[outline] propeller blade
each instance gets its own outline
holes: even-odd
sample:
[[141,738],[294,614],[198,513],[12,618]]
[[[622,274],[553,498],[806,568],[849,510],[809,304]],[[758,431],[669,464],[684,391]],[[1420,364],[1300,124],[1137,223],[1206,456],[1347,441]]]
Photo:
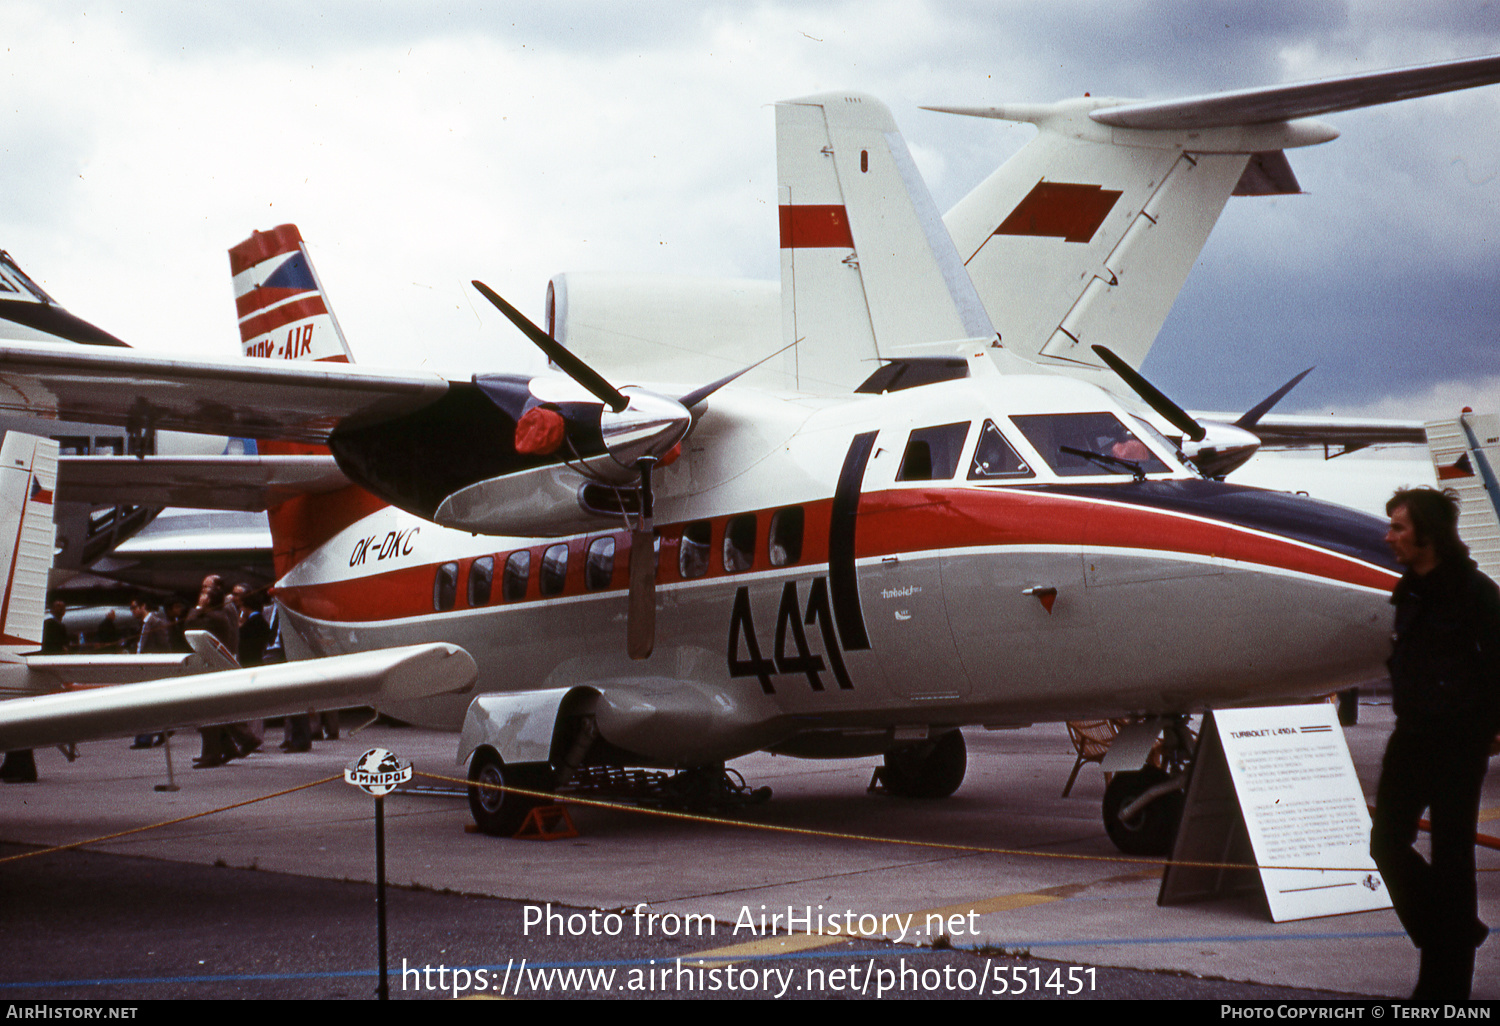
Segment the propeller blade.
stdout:
[[644,660],[650,656],[654,647],[656,605],[655,587],[656,569],[654,530],[632,530],[629,569],[629,599],[627,619],[627,653],[632,660]]
[[628,398],[595,371],[544,332],[515,308],[482,282],[474,279],[473,286],[498,309],[556,364],[575,381],[610,407],[616,413],[623,411],[629,404]]
[[651,473],[657,459],[648,456],[640,458],[636,464],[640,477],[640,514],[637,526],[633,531],[629,567],[629,599],[627,613],[627,653],[632,660],[644,660],[650,656],[654,647],[656,608],[655,585],[657,569],[656,565],[654,527],[654,501]]
[[1090,348],[1153,409],[1193,441],[1201,441],[1207,432],[1196,420],[1105,346],[1095,344]]
[[1265,399],[1248,411],[1235,422],[1235,426],[1248,430],[1252,430],[1262,416],[1268,412],[1315,368],[1310,367],[1294,377]]

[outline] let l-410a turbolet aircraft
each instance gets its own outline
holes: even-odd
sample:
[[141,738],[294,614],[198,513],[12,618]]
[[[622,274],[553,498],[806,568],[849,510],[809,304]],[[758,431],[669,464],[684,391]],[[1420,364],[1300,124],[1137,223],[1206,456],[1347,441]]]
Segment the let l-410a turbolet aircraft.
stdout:
[[[212,363],[0,349],[1,405],[111,419],[148,416],[158,426],[328,443],[335,456],[251,457],[272,514],[286,649],[303,660],[442,638],[470,650],[480,668],[479,699],[434,698],[386,708],[405,720],[462,730],[459,754],[475,782],[560,787],[588,777],[593,767],[646,766],[717,772],[722,761],[759,748],[812,758],[886,753],[885,788],[898,795],[947,796],[964,777],[963,726],[1137,714],[1168,716],[1325,692],[1377,675],[1388,644],[1388,593],[1396,578],[1377,520],[1311,500],[1204,480],[1179,460],[1173,446],[1099,387],[1058,375],[999,373],[981,338],[963,344],[968,376],[886,394],[805,395],[726,384],[655,386],[653,403],[685,412],[644,427],[629,412],[641,391],[575,375],[478,375],[471,381],[283,359]],[[247,462],[143,460],[128,488],[191,487],[212,506],[219,474],[244,502]],[[263,299],[289,311],[277,327],[304,357],[339,357],[346,348],[320,346],[328,324],[278,292]],[[470,807],[486,831],[510,833],[528,803],[474,788]],[[302,244],[288,225],[246,242],[268,279]],[[626,644],[631,602],[645,596],[657,616],[650,658],[631,658]],[[297,495],[293,471],[333,459],[354,484]],[[1106,804],[1117,810],[1160,778],[1119,773]],[[244,277],[240,311],[263,329],[254,275]],[[1158,834],[1135,821],[1110,825],[1116,839]],[[657,459],[649,491],[634,486],[642,455]],[[636,508],[654,501],[655,529],[642,534]],[[1170,802],[1155,802],[1143,817],[1171,816]]]

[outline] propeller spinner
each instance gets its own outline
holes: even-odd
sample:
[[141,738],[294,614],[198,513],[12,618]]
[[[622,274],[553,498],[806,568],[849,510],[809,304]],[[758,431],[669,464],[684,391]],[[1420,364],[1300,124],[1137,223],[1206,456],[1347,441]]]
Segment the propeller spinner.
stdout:
[[[623,474],[615,472],[602,460],[587,461],[587,468],[612,483],[625,484],[630,476],[636,477],[640,500],[640,516],[632,534],[629,574],[630,588],[627,622],[627,651],[632,659],[647,659],[654,648],[656,560],[653,513],[652,469],[679,443],[692,423],[690,408],[737,374],[689,394],[681,400],[635,387],[623,392],[558,343],[486,285],[476,280],[472,284],[578,385],[605,404],[597,425],[609,458]],[[559,385],[537,379],[528,386],[537,400],[559,406],[579,400],[580,396],[548,393]],[[562,434],[559,430],[554,448],[561,448]]]

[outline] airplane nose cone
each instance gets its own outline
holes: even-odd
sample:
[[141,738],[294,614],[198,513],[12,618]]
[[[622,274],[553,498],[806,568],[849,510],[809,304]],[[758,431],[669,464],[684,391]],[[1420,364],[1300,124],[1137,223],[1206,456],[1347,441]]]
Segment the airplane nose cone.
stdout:
[[[1358,511],[1296,495],[1200,479],[1061,489],[1103,502],[1091,512],[1085,545],[1085,591],[1100,612],[1101,637],[1116,645],[1117,664],[1134,680],[1163,682],[1153,697],[1142,697],[1141,706],[1268,704],[1327,693],[1384,675],[1392,620],[1389,596],[1401,573],[1383,539],[1386,523]],[[1164,683],[1178,670],[1186,671],[1180,682]]]

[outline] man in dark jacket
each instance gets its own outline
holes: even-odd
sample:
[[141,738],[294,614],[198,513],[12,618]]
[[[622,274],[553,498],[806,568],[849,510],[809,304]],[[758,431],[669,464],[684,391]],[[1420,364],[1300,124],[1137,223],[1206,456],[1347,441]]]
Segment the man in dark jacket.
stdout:
[[[1422,955],[1414,999],[1466,1000],[1471,989],[1475,950],[1489,931],[1478,918],[1474,849],[1481,788],[1500,721],[1500,589],[1477,568],[1457,533],[1458,508],[1454,494],[1427,488],[1398,491],[1387,505],[1391,526],[1385,539],[1406,571],[1391,597],[1396,609],[1393,651],[1389,664],[1396,724],[1384,756],[1370,846],[1400,920]],[[1413,848],[1423,810],[1430,810],[1432,862],[1425,861]]]

